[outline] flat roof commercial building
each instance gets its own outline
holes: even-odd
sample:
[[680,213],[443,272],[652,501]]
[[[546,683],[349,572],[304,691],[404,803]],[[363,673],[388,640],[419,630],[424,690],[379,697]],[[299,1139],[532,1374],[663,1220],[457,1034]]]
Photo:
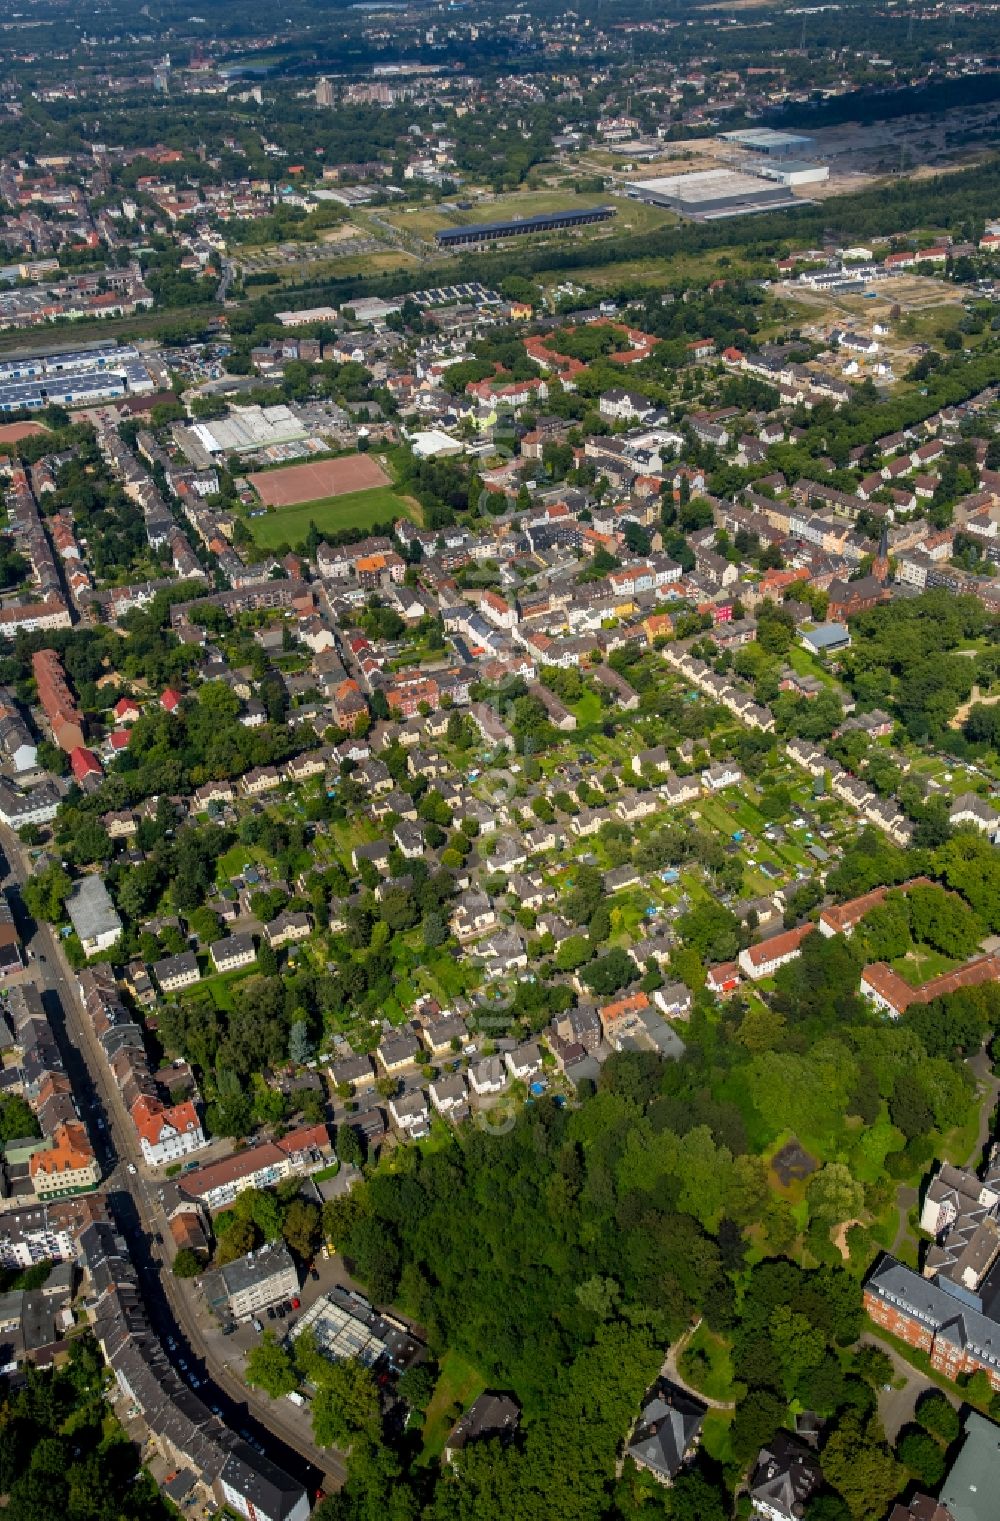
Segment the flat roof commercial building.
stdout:
[[99,876],[91,875],[80,879],[66,900],[66,910],[85,953],[89,957],[108,949],[121,937],[123,926],[103,880]]
[[284,1242],[265,1246],[206,1275],[203,1281],[206,1301],[211,1309],[237,1320],[243,1320],[298,1294],[299,1285],[296,1266]]
[[987,1521],[996,1514],[997,1489],[1000,1484],[1000,1427],[971,1410],[966,1416],[962,1444],[942,1485],[940,1501],[954,1521]]
[[787,187],[792,187],[823,183],[829,179],[829,166],[798,159],[782,159],[776,162],[762,163],[756,171],[761,177]]
[[410,1365],[422,1350],[422,1344],[412,1336],[404,1323],[393,1316],[377,1311],[363,1295],[338,1285],[313,1305],[297,1322],[290,1333],[293,1341],[307,1330],[313,1337],[317,1350],[332,1362],[353,1358],[370,1368],[377,1367],[399,1373]]
[[599,223],[610,220],[617,212],[613,206],[602,206],[544,213],[525,218],[447,228],[435,233],[438,247],[451,247],[504,239],[511,237]]
[[154,383],[139,352],[131,346],[98,345],[88,349],[32,356],[0,363],[0,413],[39,408],[49,404],[90,404],[131,394],[145,394],[155,390]]
[[787,157],[799,153],[813,142],[813,138],[807,135],[785,132],[766,127],[748,129],[740,129],[720,134],[720,139],[745,149],[771,157]]
[[629,182],[626,193],[628,198],[668,208],[692,220],[705,221],[791,207],[801,204],[784,186],[765,183],[757,176],[726,169],[715,169],[706,171]]
[[261,450],[278,444],[300,440],[306,437],[308,429],[285,404],[265,407],[254,405],[230,410],[226,417],[209,423],[194,423],[188,431],[211,456],[221,453],[241,453]]

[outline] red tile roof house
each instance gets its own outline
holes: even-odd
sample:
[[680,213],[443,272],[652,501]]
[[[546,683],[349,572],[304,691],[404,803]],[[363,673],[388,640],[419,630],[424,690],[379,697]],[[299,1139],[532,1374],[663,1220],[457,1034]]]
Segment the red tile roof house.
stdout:
[[741,951],[738,959],[740,968],[753,982],[770,976],[783,965],[798,957],[802,943],[815,927],[812,923],[786,932]]
[[[851,900],[825,909],[820,914],[818,926],[821,934],[830,939],[840,932],[849,938],[857,925],[867,913],[883,902],[890,889],[884,885]],[[905,894],[919,886],[933,886],[928,877],[918,877],[901,884],[896,890]]]
[[205,1145],[205,1136],[193,1102],[188,1100],[174,1106],[166,1106],[157,1098],[143,1095],[132,1106],[131,1117],[140,1141],[145,1162],[153,1166],[169,1163],[187,1155]]
[[81,782],[89,776],[101,777],[104,773],[99,761],[92,751],[81,745],[70,752],[70,764],[73,775],[77,782]]
[[598,1012],[605,1035],[609,1039],[617,1026],[624,1022],[632,1022],[639,1013],[649,1008],[650,1002],[646,992],[641,991],[625,996],[600,1008]]
[[175,712],[178,708],[182,700],[181,694],[173,689],[167,688],[161,695],[160,699],[160,704],[163,709],[169,713]]
[[139,704],[129,697],[122,697],[115,705],[113,711],[115,718],[119,724],[125,725],[133,723],[141,716],[141,709]]
[[977,958],[954,970],[936,977],[916,989],[907,983],[885,963],[879,962],[868,965],[862,970],[860,992],[877,1007],[895,1017],[900,1017],[913,1004],[925,1004],[965,987],[980,985],[985,982],[1000,982],[1000,955],[993,954]]
[[727,996],[736,990],[740,985],[742,980],[740,968],[736,961],[716,965],[708,970],[706,977],[706,986],[709,991],[719,996]]

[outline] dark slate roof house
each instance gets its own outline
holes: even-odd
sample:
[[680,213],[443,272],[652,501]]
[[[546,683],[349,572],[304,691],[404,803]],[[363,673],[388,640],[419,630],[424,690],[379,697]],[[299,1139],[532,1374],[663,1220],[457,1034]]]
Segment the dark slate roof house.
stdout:
[[669,1484],[681,1470],[697,1439],[707,1409],[704,1405],[664,1379],[659,1379],[650,1391],[625,1453],[640,1467],[645,1469],[661,1482]]
[[750,1486],[750,1495],[755,1511],[773,1521],[801,1521],[810,1498],[822,1483],[822,1475],[815,1456],[805,1445],[783,1430],[779,1430],[770,1444],[761,1449]]

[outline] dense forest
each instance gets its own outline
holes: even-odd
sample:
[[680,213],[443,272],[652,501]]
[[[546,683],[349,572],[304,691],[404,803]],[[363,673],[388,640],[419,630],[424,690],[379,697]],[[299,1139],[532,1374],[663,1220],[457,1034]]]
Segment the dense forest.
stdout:
[[[781,969],[770,1009],[733,1000],[719,1012],[698,1000],[680,1062],[665,1064],[649,1053],[624,1053],[608,1060],[595,1091],[573,1112],[541,1100],[502,1136],[472,1130],[426,1151],[397,1151],[345,1199],[327,1208],[326,1227],[375,1298],[395,1301],[424,1327],[436,1358],[453,1348],[481,1369],[490,1387],[514,1390],[525,1414],[520,1439],[510,1447],[474,1448],[437,1485],[431,1516],[619,1518],[667,1514],[702,1521],[729,1514],[730,1488],[761,1445],[803,1405],[825,1419],[821,1461],[829,1493],[818,1515],[844,1521],[881,1517],[906,1480],[905,1447],[892,1454],[877,1423],[873,1383],[885,1377],[884,1358],[854,1346],[861,1327],[860,1279],[878,1247],[868,1227],[850,1226],[846,1262],[831,1238],[835,1223],[886,1211],[899,1179],[932,1157],[937,1136],[968,1110],[971,1094],[962,1052],[974,1050],[1000,1014],[994,988],[966,992],[928,1007],[904,1028],[881,1025],[855,993],[860,965],[894,929],[877,918],[851,942],[810,937],[799,961]],[[736,1405],[724,1452],[707,1455],[666,1496],[627,1469],[615,1483],[615,1454],[669,1345],[697,1318],[730,1344]],[[808,1180],[803,1210],[774,1195],[762,1156],[788,1133],[825,1162]],[[912,863],[865,834],[841,867],[843,891],[901,878]],[[371,1493],[370,1446],[362,1444],[361,1471],[328,1510],[336,1518],[362,1516]],[[969,887],[971,867],[965,841],[944,848],[936,864],[952,885]],[[412,1473],[412,1509],[425,1497],[426,1476]],[[936,898],[913,908],[917,917],[944,911]],[[713,933],[707,914],[690,939]]]

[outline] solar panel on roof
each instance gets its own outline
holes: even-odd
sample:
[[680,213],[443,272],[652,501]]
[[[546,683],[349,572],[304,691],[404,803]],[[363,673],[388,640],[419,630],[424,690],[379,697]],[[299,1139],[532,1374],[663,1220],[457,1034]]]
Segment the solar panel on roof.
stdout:
[[539,214],[531,217],[481,224],[473,224],[445,229],[436,233],[436,240],[443,245],[458,242],[523,234],[565,226],[581,224],[608,219],[616,213],[611,205]]

